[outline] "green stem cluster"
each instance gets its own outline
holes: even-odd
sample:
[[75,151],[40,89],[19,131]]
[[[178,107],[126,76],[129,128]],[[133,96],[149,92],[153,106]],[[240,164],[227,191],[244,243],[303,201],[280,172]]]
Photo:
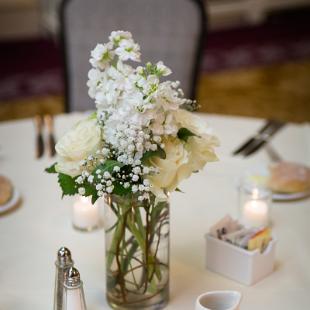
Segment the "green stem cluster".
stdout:
[[[155,198],[153,195],[150,201],[138,202],[136,198],[132,196],[126,198],[114,195],[108,197],[108,204],[115,220],[111,223],[106,231],[109,242],[107,244],[107,257],[106,264],[108,280],[107,291],[119,304],[133,304],[145,301],[159,294],[168,283],[169,246],[168,242],[169,230],[169,207],[167,202],[161,202],[155,203]],[[166,254],[163,258],[159,256],[161,247]]]

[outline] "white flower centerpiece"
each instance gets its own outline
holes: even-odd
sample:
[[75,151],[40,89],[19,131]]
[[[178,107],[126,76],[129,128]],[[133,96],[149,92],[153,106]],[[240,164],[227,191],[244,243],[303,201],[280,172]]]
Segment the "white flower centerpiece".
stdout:
[[113,31],[107,44],[98,44],[91,53],[90,62],[93,68],[88,73],[89,96],[95,100],[97,111],[79,123],[59,140],[56,146],[59,161],[46,171],[58,174],[58,180],[64,195],[74,195],[91,196],[93,204],[99,197],[104,197],[106,201],[107,216],[105,224],[106,234],[106,255],[107,299],[112,307],[121,309],[163,307],[168,301],[169,265],[169,193],[177,189],[179,183],[193,173],[203,168],[206,163],[218,160],[213,149],[218,145],[218,141],[206,124],[194,114],[181,108],[196,104],[184,98],[178,82],[167,81],[161,82],[161,78],[169,75],[172,71],[161,62],[154,64],[148,63],[144,66],[133,67],[123,62],[129,60],[135,62],[140,61],[140,46],[134,42],[131,33],[122,31]]

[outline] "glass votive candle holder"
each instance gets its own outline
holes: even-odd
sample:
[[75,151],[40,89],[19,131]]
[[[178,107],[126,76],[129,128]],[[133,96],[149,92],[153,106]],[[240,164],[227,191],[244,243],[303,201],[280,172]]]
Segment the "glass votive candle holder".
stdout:
[[239,189],[239,219],[242,224],[247,227],[265,227],[270,226],[271,222],[272,192],[268,188],[263,185],[255,183],[246,179],[241,182]]
[[73,205],[72,212],[72,221],[73,227],[77,230],[87,232],[95,230],[102,226],[101,214],[100,209],[100,205],[98,201],[93,205],[90,197],[78,196]]

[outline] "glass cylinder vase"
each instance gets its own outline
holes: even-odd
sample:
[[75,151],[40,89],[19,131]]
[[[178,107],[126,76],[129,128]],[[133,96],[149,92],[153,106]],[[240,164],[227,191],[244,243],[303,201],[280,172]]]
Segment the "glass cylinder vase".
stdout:
[[152,194],[150,200],[139,201],[136,196],[124,197],[114,195],[106,196],[105,218],[106,246],[106,273],[107,285],[106,292],[108,302],[113,309],[161,309],[167,304],[169,296],[169,205],[168,201],[158,201]]

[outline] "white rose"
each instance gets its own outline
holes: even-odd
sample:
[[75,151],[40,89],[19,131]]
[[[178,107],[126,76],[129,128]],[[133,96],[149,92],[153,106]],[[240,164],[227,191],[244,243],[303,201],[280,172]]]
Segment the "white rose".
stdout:
[[192,171],[197,171],[203,168],[207,162],[217,161],[218,159],[214,151],[215,147],[219,146],[219,142],[218,138],[214,135],[212,130],[203,119],[193,113],[187,111],[182,109],[178,109],[180,110],[174,111],[174,116],[176,121],[180,128],[186,128],[196,135],[189,137],[186,143],[186,148],[190,154],[190,158],[189,163],[191,165]]
[[218,146],[218,141],[217,137],[211,135],[208,137],[190,137],[186,143],[186,147],[190,154],[189,159],[189,164],[191,167],[192,172],[200,170],[209,162],[213,162],[219,160],[214,150],[215,147]]
[[[180,179],[180,173],[183,169],[183,166],[188,164],[189,160],[189,156],[188,152],[185,148],[183,142],[176,138],[170,138],[163,141],[165,145],[166,159],[162,159],[158,157],[154,157],[150,159],[150,164],[159,170],[158,174],[151,175],[147,178],[150,180],[152,186],[151,189],[153,193],[157,196],[163,196],[164,191],[169,192],[175,190],[181,180]],[[184,174],[181,172],[181,176]]]
[[155,157],[150,160],[151,165],[159,169],[159,174],[154,175],[149,177],[152,185],[152,192],[158,196],[163,196],[164,192],[169,192],[175,190],[180,182],[190,176],[194,172],[200,170],[209,162],[217,161],[217,157],[213,149],[219,144],[217,137],[211,134],[211,131],[203,121],[198,117],[189,112],[182,110],[177,110],[175,116],[180,127],[185,127],[198,136],[190,136],[185,143],[177,138],[166,138],[163,142],[165,145],[166,159]]
[[198,136],[202,137],[206,137],[208,139],[211,134],[212,136],[212,129],[207,125],[206,121],[201,118],[193,113],[187,111],[183,109],[179,109],[177,110],[172,112],[174,116],[175,120],[179,126],[179,128],[186,128]]
[[58,141],[55,148],[59,158],[58,162],[56,166],[56,171],[62,173],[67,174],[73,177],[81,173],[80,166],[80,161],[95,153],[100,147],[102,137],[101,136],[101,130],[97,123],[96,119],[92,118],[92,119],[89,118],[79,122]]
[[77,162],[65,159],[60,157],[58,160],[58,161],[55,168],[57,172],[72,176],[73,177],[74,177],[81,174],[81,170],[80,166]]

